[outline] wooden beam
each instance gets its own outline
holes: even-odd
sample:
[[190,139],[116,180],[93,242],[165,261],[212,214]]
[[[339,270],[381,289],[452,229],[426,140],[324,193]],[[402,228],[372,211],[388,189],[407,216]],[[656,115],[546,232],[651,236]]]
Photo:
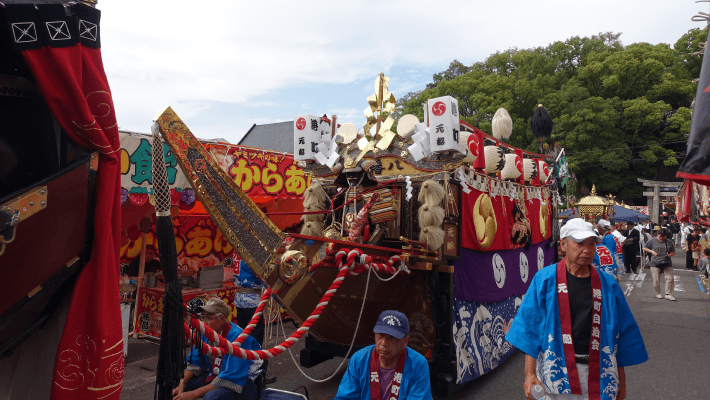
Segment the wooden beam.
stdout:
[[645,186],[654,187],[674,187],[678,188],[682,186],[682,182],[669,182],[659,181],[647,180],[639,178],[637,178],[637,181],[641,183]]
[[[673,197],[678,193],[674,192],[659,192],[659,196],[664,197]],[[656,194],[653,192],[643,192],[643,196],[650,197],[652,197]]]

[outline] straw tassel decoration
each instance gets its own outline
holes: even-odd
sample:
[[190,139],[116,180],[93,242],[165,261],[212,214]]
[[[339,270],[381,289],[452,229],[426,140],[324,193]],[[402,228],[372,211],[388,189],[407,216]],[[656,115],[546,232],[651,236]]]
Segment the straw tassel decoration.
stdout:
[[[311,186],[304,191],[304,197],[303,204],[304,212],[313,212],[326,210],[326,205],[327,195],[325,191],[319,183],[314,181]],[[304,235],[322,237],[323,235],[324,221],[327,214],[324,213],[320,214],[305,214],[300,218],[304,223],[300,233]]]
[[423,182],[419,193],[418,200],[421,204],[422,203],[434,206],[440,204],[444,197],[445,197],[446,193],[443,186],[437,182],[433,180],[428,180]]
[[439,249],[443,245],[444,239],[444,232],[442,228],[433,226],[429,226],[421,229],[419,240],[426,243],[429,250],[435,251]]
[[507,139],[511,136],[512,132],[512,119],[508,113],[504,108],[499,108],[496,112],[492,120],[492,136],[499,140],[503,139]]

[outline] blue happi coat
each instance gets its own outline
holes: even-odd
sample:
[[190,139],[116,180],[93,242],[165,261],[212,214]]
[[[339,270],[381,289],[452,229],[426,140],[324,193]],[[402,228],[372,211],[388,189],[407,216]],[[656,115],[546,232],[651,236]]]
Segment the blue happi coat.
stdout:
[[[615,244],[613,249],[609,248],[609,246],[602,243],[596,245],[596,250],[594,259],[592,263],[593,266],[597,267],[598,270],[605,272],[615,277],[618,265],[617,264],[617,259],[615,255]],[[602,252],[608,252],[609,256],[608,257]]]
[[[233,281],[235,286],[250,289],[259,289],[263,286],[261,282],[242,259],[235,269],[233,276]],[[261,293],[240,293],[238,290],[235,294],[234,303],[237,308],[256,308],[260,302],[261,297]]]
[[[603,237],[602,244],[606,245],[609,247],[614,249],[614,253],[616,262],[619,267],[624,266],[623,253],[620,248],[620,244],[616,241],[620,240],[613,234],[609,233]],[[619,275],[624,275],[624,268],[619,268]]]
[[[356,352],[350,359],[346,372],[341,381],[335,400],[370,400],[370,359],[374,344]],[[402,381],[400,386],[399,399],[416,400],[432,400],[428,363],[422,355],[407,346],[407,355],[402,375]]]
[[[252,361],[227,354],[222,359],[220,372],[210,383],[219,388],[225,388],[240,393],[247,380],[255,378],[262,364],[262,360]],[[199,376],[204,373],[209,374],[214,372],[211,370],[213,358],[204,354],[200,355],[197,348],[193,347],[191,352],[187,357],[187,370],[191,371],[195,376]],[[233,343],[243,331],[235,323],[227,322],[232,326],[225,339]],[[261,350],[261,348],[256,340],[252,336],[247,336],[241,347],[247,350]],[[206,338],[202,335],[202,339],[206,341]]]
[[[571,393],[564,354],[557,295],[557,280],[556,273],[557,263],[537,272],[533,279],[516,316],[506,336],[506,340],[528,355],[537,359],[537,374],[547,393],[556,394]],[[599,273],[603,295],[602,304],[602,325],[600,352],[601,399],[615,400],[619,385],[617,368],[639,364],[649,360],[639,329],[617,282],[610,274]]]

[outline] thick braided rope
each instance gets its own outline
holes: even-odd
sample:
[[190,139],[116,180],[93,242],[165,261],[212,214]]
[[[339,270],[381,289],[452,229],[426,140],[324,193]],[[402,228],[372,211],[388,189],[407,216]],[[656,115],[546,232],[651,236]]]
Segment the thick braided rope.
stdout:
[[240,347],[246,337],[253,329],[265,306],[265,301],[271,293],[269,289],[264,295],[250,323],[235,342],[230,342],[223,338],[197,318],[192,317],[189,324],[184,324],[186,339],[193,335],[193,343],[197,343],[197,333],[191,330],[190,325],[197,328],[201,334],[208,338],[212,338],[211,343],[219,343],[216,347],[203,342],[202,347],[203,353],[213,356],[220,356],[227,354],[250,360],[267,359],[277,356],[297,342],[310,328],[314,324],[339,288],[349,270],[348,265],[343,265],[340,269],[338,274],[311,314],[295,332],[280,344],[268,350],[245,350]]
[[[372,257],[363,253],[360,249],[356,248],[350,250],[346,248],[341,248],[334,254],[335,261],[339,269],[346,265],[350,270],[349,274],[355,276],[362,272],[367,268],[373,269],[377,272],[387,272],[395,275],[399,269],[394,265],[401,262],[401,255],[393,255],[384,263],[373,262]],[[310,272],[314,272],[318,268],[325,266],[324,261],[311,266]]]

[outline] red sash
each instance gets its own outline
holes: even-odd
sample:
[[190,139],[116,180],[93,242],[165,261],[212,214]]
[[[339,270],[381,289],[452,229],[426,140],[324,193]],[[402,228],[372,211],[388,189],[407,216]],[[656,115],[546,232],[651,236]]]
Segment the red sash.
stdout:
[[375,347],[372,351],[370,366],[370,400],[398,400],[403,371],[406,360],[407,348],[405,347],[401,354],[400,359],[396,367],[394,375],[392,379],[390,392],[391,396],[385,399],[381,399],[380,393],[381,389],[380,387],[379,368],[380,370],[379,358]]
[[[566,262],[566,257],[557,264],[557,290],[564,355],[569,379],[569,383],[572,394],[582,395],[578,372],[576,367],[575,356],[572,334],[572,328],[569,298],[567,289]],[[600,400],[600,350],[602,294],[599,272],[591,265],[590,270],[592,281],[593,304],[592,313],[592,331],[589,352],[589,362],[588,395],[590,400]]]
[[[223,360],[223,356],[216,357],[215,356],[213,360],[210,373],[211,374],[206,380],[207,383],[209,383],[218,376],[221,370],[221,365]],[[224,325],[221,336],[226,338],[229,333],[231,329],[231,324],[228,322]]]

